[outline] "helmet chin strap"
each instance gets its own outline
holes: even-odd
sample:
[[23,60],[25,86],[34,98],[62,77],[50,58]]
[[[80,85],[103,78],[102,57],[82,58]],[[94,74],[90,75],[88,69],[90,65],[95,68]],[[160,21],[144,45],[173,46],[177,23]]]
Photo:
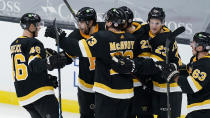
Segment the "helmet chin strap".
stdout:
[[[198,56],[200,52],[204,52],[204,49],[201,50],[203,51],[197,51],[197,49],[195,49],[196,51],[196,55],[195,55],[198,60]],[[197,48],[196,46],[195,48]]]
[[[29,30],[29,28],[26,29],[32,34],[33,38],[35,37],[35,34],[37,30],[37,26],[34,32],[33,32]],[[34,23],[34,25],[35,25],[35,24]]]
[[91,34],[90,33],[91,26],[90,28],[89,25],[89,21],[86,21],[87,28],[88,28],[86,32],[84,33],[87,35]]

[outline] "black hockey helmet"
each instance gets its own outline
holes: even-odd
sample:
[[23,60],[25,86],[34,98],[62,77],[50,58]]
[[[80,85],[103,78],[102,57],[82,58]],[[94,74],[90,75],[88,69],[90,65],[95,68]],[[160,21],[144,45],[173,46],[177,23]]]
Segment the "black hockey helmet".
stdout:
[[20,24],[23,29],[28,29],[32,23],[33,25],[34,23],[35,28],[37,25],[37,23],[41,22],[41,19],[39,15],[34,13],[27,13],[23,15],[20,20]]
[[78,21],[88,21],[93,20],[95,24],[97,19],[96,11],[92,8],[88,7],[84,7],[82,8],[77,12],[76,17]]
[[161,20],[161,22],[164,22],[165,20],[165,13],[162,8],[157,7],[153,7],[149,13],[148,16],[147,22],[151,21],[150,20],[151,18],[152,20],[152,18]]
[[195,34],[193,38],[193,42],[194,40],[196,43],[196,47],[199,46],[203,46],[204,50],[205,51],[206,51],[210,50],[210,34],[205,32],[199,32]]
[[115,28],[120,29],[118,30],[122,30],[124,25],[125,25],[126,21],[126,16],[124,12],[123,11],[116,8],[112,8],[106,12],[105,17],[105,21],[107,21],[112,22],[112,26]]
[[127,23],[128,21],[128,25],[130,25],[133,21],[134,15],[131,9],[126,6],[123,6],[118,8],[121,9],[125,12]]

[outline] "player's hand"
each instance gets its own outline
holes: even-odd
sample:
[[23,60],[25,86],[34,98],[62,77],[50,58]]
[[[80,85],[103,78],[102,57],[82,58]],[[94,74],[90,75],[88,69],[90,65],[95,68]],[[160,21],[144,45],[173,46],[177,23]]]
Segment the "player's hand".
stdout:
[[47,58],[47,67],[49,71],[50,69],[50,71],[54,69],[63,68],[67,63],[67,58],[64,56],[62,56],[58,54],[56,55],[54,55]]
[[72,60],[73,57],[69,57],[66,52],[62,51],[60,54],[61,56],[65,56],[67,58],[67,62],[66,65],[68,65],[72,63],[73,62],[73,58]]
[[58,85],[57,77],[52,75],[48,74],[48,78],[52,84],[52,85],[55,89],[59,86]]
[[133,74],[138,75],[152,75],[157,73],[161,70],[160,69],[156,67],[155,62],[150,58],[144,58],[136,57],[134,60],[136,68],[135,69],[135,73]]
[[157,66],[159,67],[162,72],[162,78],[166,79],[168,83],[169,82],[174,82],[174,80],[179,74],[179,72],[178,72],[176,64],[172,63],[167,64],[164,62],[156,62]]
[[58,54],[57,51],[54,50],[49,48],[45,48],[46,56],[47,57],[54,56],[52,55],[57,55]]
[[117,72],[123,74],[127,74],[133,72],[135,69],[135,65],[134,61],[127,57],[119,56],[121,55],[117,55],[112,58],[113,61],[111,65],[111,68]]
[[64,31],[59,28],[57,28],[57,31],[53,25],[51,25],[47,27],[45,31],[45,37],[50,37],[54,39],[56,39],[56,31],[58,34],[58,38],[61,39],[65,37],[66,35],[65,31]]

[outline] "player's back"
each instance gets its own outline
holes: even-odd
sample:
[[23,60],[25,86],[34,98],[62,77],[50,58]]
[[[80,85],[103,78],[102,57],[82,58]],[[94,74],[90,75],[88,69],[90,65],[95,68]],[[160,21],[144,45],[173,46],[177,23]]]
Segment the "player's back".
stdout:
[[[120,32],[121,33],[116,33],[109,31],[98,31],[100,32],[94,34],[93,37],[97,42],[96,46],[94,46],[91,42],[94,40],[87,41],[90,46],[89,46],[93,54],[93,55],[97,54],[96,60],[96,64],[94,89],[95,91],[113,98],[124,99],[128,99],[132,97],[133,97],[133,85],[132,76],[129,74],[120,74],[116,72],[111,68],[110,63],[112,56],[117,55],[128,56],[133,59],[133,52],[135,40],[135,38],[132,34],[128,33]],[[95,47],[100,47],[100,48],[95,49],[94,48]],[[93,47],[92,49],[91,44]]]
[[51,86],[51,82],[49,82],[47,72],[47,70],[40,71],[40,72],[33,70],[32,66],[30,66],[33,61],[38,58],[41,59],[47,58],[45,56],[45,52],[43,44],[41,42],[34,38],[29,38],[23,36],[18,38],[11,44],[10,48],[12,61],[13,73],[14,82],[16,90],[17,95],[20,105],[25,105],[30,103],[39,98],[40,98],[40,95],[44,95],[45,91],[50,90],[50,93],[53,93],[53,87]]

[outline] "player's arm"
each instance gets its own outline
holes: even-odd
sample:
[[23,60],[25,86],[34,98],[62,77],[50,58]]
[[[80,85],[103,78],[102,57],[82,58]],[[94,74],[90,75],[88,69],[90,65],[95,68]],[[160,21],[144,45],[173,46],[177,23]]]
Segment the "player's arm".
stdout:
[[198,66],[200,67],[195,67],[192,72],[189,76],[180,75],[177,81],[178,81],[178,85],[180,86],[183,91],[184,92],[190,94],[198,92],[204,88],[205,88],[206,84],[207,86],[208,80],[208,76],[207,71],[203,68],[206,66]]
[[178,52],[178,48],[177,43],[176,41],[172,43],[170,49],[171,49],[169,53],[169,62],[171,63],[175,63],[178,67],[182,65],[181,58]]
[[30,71],[33,72],[39,73],[40,72],[46,71],[48,68],[48,70],[52,70],[56,68],[61,68],[65,66],[66,62],[66,58],[62,56],[58,55],[54,55],[47,58],[45,58],[45,50],[43,45],[37,44],[35,44],[30,47],[29,52],[27,52],[29,56],[28,57],[28,66]]
[[208,79],[207,70],[209,69],[204,69],[205,65],[200,64],[199,66],[194,66],[194,68],[191,74],[190,75],[184,74],[180,74],[178,77],[178,72],[174,64],[170,63],[170,64],[161,65],[162,71],[163,69],[162,76],[163,76],[170,82],[177,82],[178,84],[181,88],[184,93],[192,94],[198,92],[204,88],[207,84],[209,80]]

